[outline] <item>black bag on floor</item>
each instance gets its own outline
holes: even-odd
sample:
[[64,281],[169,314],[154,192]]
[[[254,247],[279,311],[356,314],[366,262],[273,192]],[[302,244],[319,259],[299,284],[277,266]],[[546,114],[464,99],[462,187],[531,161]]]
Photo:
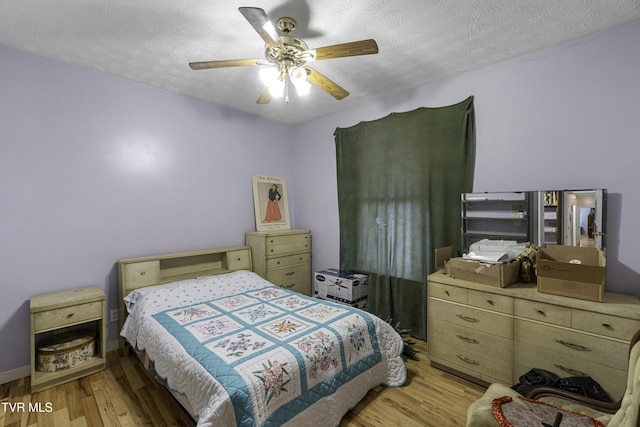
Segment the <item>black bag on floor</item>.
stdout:
[[553,387],[560,379],[560,377],[552,372],[537,368],[534,368],[519,377],[520,382],[512,387],[513,390],[525,396],[532,390],[537,387]]
[[562,378],[552,372],[537,368],[535,368],[522,375],[519,379],[520,382],[512,387],[512,389],[525,396],[531,391],[538,387],[551,387],[564,390],[586,397],[604,402],[611,403],[612,399],[599,383],[592,378],[587,376],[579,376]]
[[589,398],[609,403],[613,402],[608,393],[603,389],[601,385],[590,377],[586,376],[587,377],[575,377],[561,378],[555,386],[555,387]]

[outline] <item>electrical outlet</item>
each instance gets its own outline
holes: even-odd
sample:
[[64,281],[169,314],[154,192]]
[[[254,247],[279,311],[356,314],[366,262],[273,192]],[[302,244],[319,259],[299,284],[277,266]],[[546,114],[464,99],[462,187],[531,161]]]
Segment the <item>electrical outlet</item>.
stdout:
[[110,312],[110,321],[113,322],[117,321],[118,319],[118,309],[112,309]]

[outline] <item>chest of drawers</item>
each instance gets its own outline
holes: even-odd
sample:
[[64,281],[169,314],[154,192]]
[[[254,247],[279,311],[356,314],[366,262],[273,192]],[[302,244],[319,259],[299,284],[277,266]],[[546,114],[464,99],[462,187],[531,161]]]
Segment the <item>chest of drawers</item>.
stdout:
[[261,232],[246,232],[246,245],[251,247],[254,271],[267,280],[279,286],[307,295],[311,295],[311,232],[307,230],[292,229],[288,230]]
[[614,399],[620,398],[625,388],[629,342],[634,333],[640,329],[640,302],[636,296],[606,293],[603,302],[594,302],[539,293],[534,285],[516,284],[507,288],[500,288],[472,283],[449,277],[441,273],[429,275],[428,328],[429,359],[433,365],[483,384],[499,382],[510,386],[518,382],[520,376],[533,368],[546,369],[562,377],[588,375],[600,383]]

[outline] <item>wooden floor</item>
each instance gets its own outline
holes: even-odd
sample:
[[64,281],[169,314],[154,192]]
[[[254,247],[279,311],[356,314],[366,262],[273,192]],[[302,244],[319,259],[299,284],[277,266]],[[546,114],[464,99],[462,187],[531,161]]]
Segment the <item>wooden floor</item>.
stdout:
[[[97,374],[34,394],[29,393],[29,377],[0,385],[0,427],[47,426],[57,427],[66,426],[195,426],[194,422],[166,391],[149,377],[134,356],[121,358],[114,351],[108,354],[108,369]],[[370,427],[411,426],[430,427],[465,426],[467,406],[483,394],[483,388],[431,367],[428,361],[426,342],[417,341],[417,346],[419,361],[407,361],[408,377],[405,386],[396,388],[376,387],[351,411],[342,420],[340,427]]]

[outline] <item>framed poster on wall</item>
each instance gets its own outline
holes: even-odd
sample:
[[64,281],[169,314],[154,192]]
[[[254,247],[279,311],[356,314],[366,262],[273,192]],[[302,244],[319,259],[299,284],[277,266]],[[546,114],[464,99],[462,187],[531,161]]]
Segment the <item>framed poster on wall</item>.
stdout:
[[290,229],[290,223],[286,183],[284,177],[278,177],[252,174],[254,206],[256,221],[256,230],[259,231]]

